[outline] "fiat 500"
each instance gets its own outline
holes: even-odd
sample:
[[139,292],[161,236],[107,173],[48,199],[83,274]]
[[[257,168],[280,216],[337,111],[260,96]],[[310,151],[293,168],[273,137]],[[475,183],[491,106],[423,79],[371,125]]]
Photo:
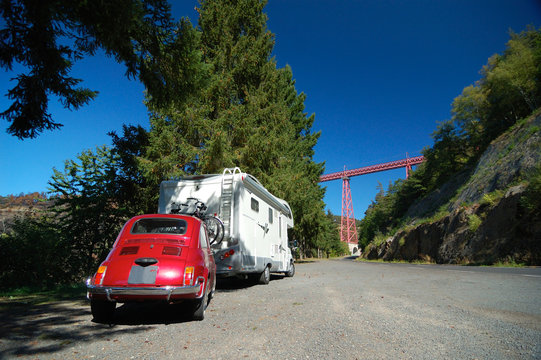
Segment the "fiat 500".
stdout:
[[164,301],[170,303],[181,302],[187,306],[194,320],[203,320],[206,308],[215,290],[216,269],[210,246],[205,223],[197,217],[171,214],[154,214],[137,216],[129,220],[123,227],[106,259],[99,267],[95,275],[87,280],[87,296],[90,301],[92,314],[95,320],[102,322],[109,322],[113,320],[116,303],[150,301]]

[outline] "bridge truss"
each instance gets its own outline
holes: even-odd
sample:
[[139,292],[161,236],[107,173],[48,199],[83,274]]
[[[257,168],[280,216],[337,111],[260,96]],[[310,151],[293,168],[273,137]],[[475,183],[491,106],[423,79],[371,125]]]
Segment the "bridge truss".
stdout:
[[384,171],[400,168],[406,168],[406,178],[408,178],[413,166],[422,163],[425,159],[423,155],[415,157],[399,160],[348,170],[344,167],[344,171],[327,174],[320,177],[320,182],[332,181],[333,180],[342,179],[342,207],[340,232],[341,240],[347,243],[352,251],[358,242],[355,220],[352,201],[350,183],[350,177],[357,176]]

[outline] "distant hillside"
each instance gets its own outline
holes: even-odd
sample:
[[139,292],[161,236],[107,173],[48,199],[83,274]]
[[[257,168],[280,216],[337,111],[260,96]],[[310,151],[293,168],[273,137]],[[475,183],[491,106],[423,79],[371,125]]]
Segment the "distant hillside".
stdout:
[[46,194],[35,192],[34,193],[14,195],[0,196],[0,233],[8,232],[15,218],[31,214],[37,214],[39,211],[47,209],[51,205],[52,201],[47,198]]
[[439,263],[458,263],[491,264],[497,262],[514,262],[536,265],[541,265],[541,111],[537,111],[533,116],[515,125],[491,143],[474,166],[450,178],[445,184],[410,206],[407,212],[408,224],[383,241],[370,243],[363,256],[369,259],[380,258],[387,260],[427,260]]

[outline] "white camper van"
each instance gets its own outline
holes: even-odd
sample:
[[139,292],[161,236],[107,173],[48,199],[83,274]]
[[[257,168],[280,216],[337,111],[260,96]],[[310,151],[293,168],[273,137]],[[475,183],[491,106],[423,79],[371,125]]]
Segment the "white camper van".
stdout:
[[238,168],[227,168],[222,174],[187,176],[175,181],[165,181],[160,184],[159,213],[170,213],[180,204],[185,204],[191,199],[197,199],[207,206],[206,214],[216,214],[224,223],[224,239],[220,243],[212,245],[217,269],[217,275],[224,277],[235,276],[256,278],[261,284],[267,284],[270,279],[270,273],[283,273],[287,276],[293,276],[295,271],[293,258],[288,243],[288,229],[293,227],[293,219],[291,210],[287,202],[274,196],[263,187],[256,178],[243,172]]

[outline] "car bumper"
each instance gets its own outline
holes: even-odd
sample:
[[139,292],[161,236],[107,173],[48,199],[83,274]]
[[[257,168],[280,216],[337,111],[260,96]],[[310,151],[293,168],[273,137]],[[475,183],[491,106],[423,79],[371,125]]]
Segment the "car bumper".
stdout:
[[192,286],[184,286],[176,287],[172,286],[158,287],[112,287],[91,285],[87,284],[87,298],[89,299],[94,297],[105,298],[110,301],[117,301],[158,300],[162,300],[169,301],[176,298],[196,298],[198,294],[200,294],[203,284],[199,284]]

